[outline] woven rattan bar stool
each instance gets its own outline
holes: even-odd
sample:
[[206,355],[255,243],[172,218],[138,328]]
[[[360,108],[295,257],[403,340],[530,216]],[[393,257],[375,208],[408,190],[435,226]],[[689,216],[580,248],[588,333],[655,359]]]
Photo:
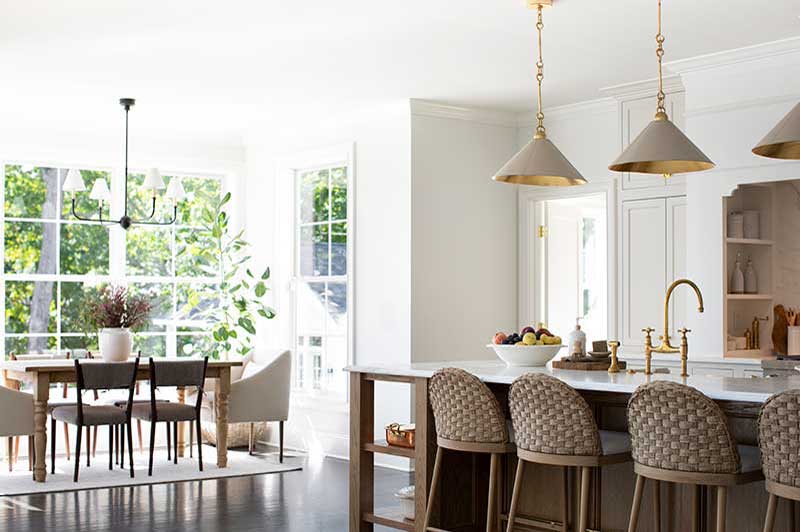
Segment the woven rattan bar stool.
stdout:
[[658,381],[640,386],[631,396],[628,406],[628,418],[636,483],[628,531],[635,532],[646,477],[655,481],[656,494],[660,481],[694,485],[692,531],[699,530],[700,521],[699,502],[701,486],[717,487],[716,532],[725,532],[727,493],[729,487],[763,479],[758,447],[737,445],[730,432],[725,415],[716,403],[694,388],[673,382]]
[[445,368],[436,372],[429,381],[429,397],[434,416],[437,436],[437,447],[424,525],[425,530],[440,530],[430,527],[433,502],[440,476],[442,456],[444,450],[490,454],[490,471],[486,531],[491,532],[498,531],[499,527],[498,509],[496,503],[501,471],[499,460],[502,455],[514,451],[514,446],[510,444],[507,424],[499,403],[488,387],[475,376],[463,370],[454,368]]
[[[779,497],[793,501],[800,501],[800,390],[790,390],[771,397],[763,406],[759,416],[758,425],[759,442],[762,459],[766,490],[770,495],[764,527],[764,532],[772,532],[774,524]],[[789,506],[791,512],[795,503],[791,502]]]
[[571,387],[557,379],[546,375],[530,373],[517,378],[513,383],[509,393],[509,402],[518,460],[506,532],[511,532],[514,526],[525,462],[563,467],[563,482],[562,531],[568,530],[567,501],[567,475],[570,467],[580,468],[581,475],[579,532],[584,532],[588,524],[589,494],[591,468],[630,461],[630,439],[626,433],[599,430],[590,407],[583,397]]

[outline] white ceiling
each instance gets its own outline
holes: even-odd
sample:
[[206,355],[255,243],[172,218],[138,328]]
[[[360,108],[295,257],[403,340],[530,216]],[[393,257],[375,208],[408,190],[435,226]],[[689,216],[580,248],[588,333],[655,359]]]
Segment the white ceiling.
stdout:
[[[255,124],[278,123],[311,111],[342,109],[408,97],[509,110],[530,110],[533,106],[534,12],[525,8],[523,0],[406,0],[398,3],[379,0],[257,0],[112,0],[31,0],[26,2],[0,1],[0,125],[24,123],[31,127],[71,128],[118,127],[120,116],[116,101],[121,96],[137,97],[136,120],[165,132],[188,132],[213,138],[236,138]],[[597,97],[599,88],[653,77],[656,0],[556,0],[554,8],[545,12],[545,105],[558,105]],[[664,30],[667,61],[800,35],[800,4],[795,0],[664,0]]]

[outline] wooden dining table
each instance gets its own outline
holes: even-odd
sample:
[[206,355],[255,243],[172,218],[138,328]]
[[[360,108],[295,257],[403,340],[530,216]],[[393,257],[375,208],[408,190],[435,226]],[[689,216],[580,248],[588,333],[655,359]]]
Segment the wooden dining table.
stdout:
[[[75,360],[65,359],[53,359],[51,360],[14,360],[0,361],[0,369],[10,385],[17,388],[23,383],[30,383],[33,387],[34,413],[34,458],[33,475],[35,481],[45,482],[47,475],[46,460],[47,438],[47,413],[51,383],[76,383]],[[217,455],[217,467],[227,468],[228,404],[231,382],[231,368],[242,365],[242,361],[223,361],[209,360],[206,377],[217,381],[215,388]],[[149,358],[141,358],[136,380],[149,380]],[[183,455],[185,437],[182,425],[178,435],[179,456]],[[178,387],[177,398],[182,403],[185,399],[185,390]],[[84,364],[103,363],[103,360],[82,360]]]

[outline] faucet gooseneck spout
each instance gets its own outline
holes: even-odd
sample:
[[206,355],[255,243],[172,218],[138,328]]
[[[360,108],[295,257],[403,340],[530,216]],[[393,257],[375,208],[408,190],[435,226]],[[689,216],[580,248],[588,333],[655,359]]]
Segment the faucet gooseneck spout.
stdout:
[[663,333],[661,337],[662,345],[664,347],[672,348],[669,335],[669,305],[673,292],[679,285],[684,284],[689,285],[695,292],[698,302],[698,313],[704,313],[704,303],[702,294],[697,284],[690,280],[684,278],[676,280],[668,287],[664,301],[664,324]]

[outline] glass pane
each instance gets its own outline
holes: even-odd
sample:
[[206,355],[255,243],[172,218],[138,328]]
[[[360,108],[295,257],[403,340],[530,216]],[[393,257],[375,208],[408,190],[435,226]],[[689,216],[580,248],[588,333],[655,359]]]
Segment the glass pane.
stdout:
[[67,351],[71,352],[74,358],[85,358],[87,350],[95,353],[99,353],[98,338],[96,334],[86,335],[66,335],[61,337],[61,351]]
[[60,262],[62,274],[107,274],[109,270],[108,266],[109,260],[109,235],[107,227],[96,224],[62,224],[61,229],[61,253]]
[[141,351],[141,357],[166,357],[166,336],[160,335],[152,335],[134,334],[133,347],[134,354],[139,351]]
[[347,272],[347,223],[337,223],[331,225],[331,231],[330,235],[331,245],[331,275],[345,275]]
[[214,340],[210,335],[177,335],[177,357],[202,357],[210,354]]
[[329,255],[328,240],[328,235],[329,225],[321,225],[300,227],[299,259],[300,271],[301,276],[312,276],[329,275],[329,270],[328,259]]
[[7,281],[5,285],[5,333],[56,333],[56,303],[55,282],[43,281],[35,282]]
[[83,310],[84,293],[84,284],[80,282],[61,282],[61,331],[67,333],[95,333],[86,329],[82,314]]
[[37,218],[56,219],[58,203],[58,185],[59,173],[58,169],[16,165],[5,165],[5,171],[4,190],[5,194],[4,207],[6,217]]
[[[80,170],[80,172],[87,190],[75,194],[76,202],[75,210],[77,214],[83,217],[88,217],[95,218],[98,214],[99,202],[89,198],[90,191],[96,179],[104,179],[109,187],[111,187],[110,173],[105,171],[91,170]],[[71,202],[72,198],[72,193],[62,191],[61,196],[61,218],[65,220],[70,220],[74,219],[71,212],[72,206]],[[108,205],[104,205],[103,215],[105,220],[109,216]],[[64,169],[61,173],[61,178],[62,184],[66,178],[68,170]]]
[[172,228],[162,228],[133,225],[127,232],[126,241],[126,271],[128,275],[169,276],[172,271],[172,252],[171,248],[172,234]]
[[304,223],[325,221],[329,221],[329,196],[328,181],[329,171],[326,169],[311,171],[301,172],[299,176],[299,201],[300,221]]
[[331,168],[331,220],[343,220],[347,219],[347,180],[346,167]]
[[218,285],[206,284],[190,284],[182,283],[177,285],[177,310],[176,317],[178,330],[187,331],[203,329],[209,318],[208,313],[213,311],[219,307],[219,300]]
[[20,354],[54,352],[57,348],[57,337],[53,336],[44,336],[40,337],[5,337],[5,354],[7,358],[10,353]]
[[[297,329],[298,335],[307,336],[322,336],[324,333],[325,319],[325,302],[326,296],[325,283],[321,282],[300,282],[297,286],[296,300],[297,302]],[[315,344],[313,337],[310,342],[311,347]]]
[[328,336],[337,334],[346,336],[347,332],[347,310],[348,306],[347,295],[347,285],[343,282],[332,282],[327,285],[326,295],[327,302],[326,323]]
[[56,274],[56,232],[59,226],[55,223],[15,222],[6,222],[4,232],[5,255],[4,260],[4,270],[8,273],[29,273]]
[[191,177],[183,177],[182,183],[186,193],[186,197],[178,206],[178,223],[184,225],[200,226],[202,223],[202,214],[204,207],[213,210],[221,196],[221,183],[219,179],[213,178]]
[[177,276],[196,277],[219,277],[219,264],[218,243],[210,235],[203,231],[183,228],[184,229],[176,229],[176,272]]
[[129,290],[132,294],[143,295],[150,301],[152,309],[150,316],[150,322],[143,331],[159,332],[165,331],[172,320],[173,314],[173,287],[172,283],[137,283],[129,285]]

